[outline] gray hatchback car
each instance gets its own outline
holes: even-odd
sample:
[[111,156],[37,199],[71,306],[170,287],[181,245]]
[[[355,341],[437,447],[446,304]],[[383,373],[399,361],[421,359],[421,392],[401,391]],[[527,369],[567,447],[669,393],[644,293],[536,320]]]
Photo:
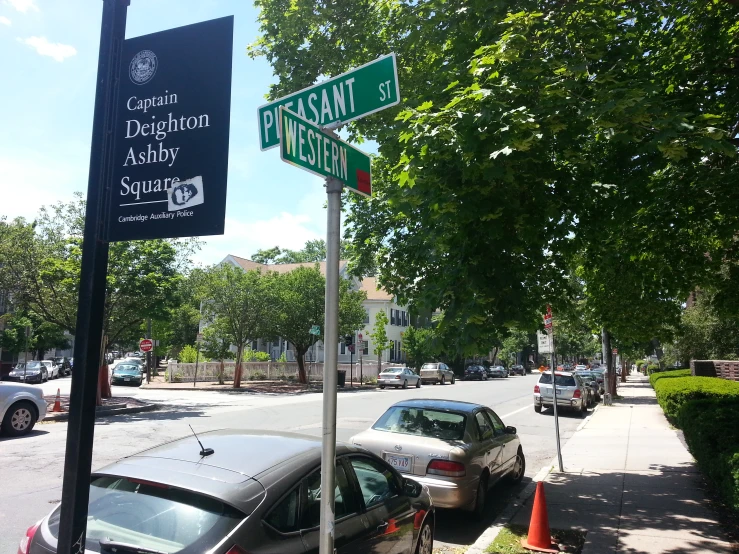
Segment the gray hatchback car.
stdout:
[[[180,439],[120,460],[92,474],[86,542],[86,552],[154,554],[273,554],[318,553],[320,500],[320,438],[288,433],[228,430],[199,434],[204,447],[215,451],[204,457],[194,436]],[[402,476],[381,459],[363,449],[337,443],[335,506],[335,552],[356,554],[380,552],[432,554],[434,510],[426,487]],[[44,520],[29,529],[18,550],[23,554],[56,553],[61,508],[57,507]]]

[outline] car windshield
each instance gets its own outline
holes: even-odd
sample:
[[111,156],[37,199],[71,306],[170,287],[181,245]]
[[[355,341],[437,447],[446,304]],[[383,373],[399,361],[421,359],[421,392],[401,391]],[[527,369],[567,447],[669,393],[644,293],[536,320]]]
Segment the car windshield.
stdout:
[[[193,554],[208,551],[227,535],[246,515],[218,500],[188,491],[130,478],[98,477],[91,482],[87,524],[87,534],[86,551],[101,552],[99,541],[104,539],[165,553]],[[49,529],[54,537],[58,538],[60,509],[58,509],[49,517]]]
[[44,365],[40,362],[37,361],[33,362],[28,362],[27,370],[28,369],[41,369],[43,366]]
[[423,364],[422,369],[436,369],[438,368],[438,364],[434,363],[425,363],[427,364]]
[[[567,387],[576,387],[577,385],[575,378],[572,376],[568,376],[557,374],[556,377],[556,385]],[[551,374],[542,374],[539,381],[539,384],[552,384]]]
[[120,365],[115,368],[113,372],[116,373],[126,373],[139,374],[140,372],[138,365]]
[[462,440],[464,435],[466,416],[460,414],[425,408],[394,406],[389,409],[375,424],[372,428],[376,430],[435,438],[443,440]]
[[391,374],[395,374],[400,373],[404,370],[401,368],[389,368],[382,371],[382,373]]

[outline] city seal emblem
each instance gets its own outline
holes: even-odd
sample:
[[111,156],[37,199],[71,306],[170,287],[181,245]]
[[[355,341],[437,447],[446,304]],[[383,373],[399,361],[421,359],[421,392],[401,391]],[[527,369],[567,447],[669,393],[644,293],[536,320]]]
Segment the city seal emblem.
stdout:
[[153,78],[158,68],[158,60],[155,54],[150,50],[142,50],[133,57],[129,67],[129,75],[131,80],[134,84],[141,85],[145,84]]

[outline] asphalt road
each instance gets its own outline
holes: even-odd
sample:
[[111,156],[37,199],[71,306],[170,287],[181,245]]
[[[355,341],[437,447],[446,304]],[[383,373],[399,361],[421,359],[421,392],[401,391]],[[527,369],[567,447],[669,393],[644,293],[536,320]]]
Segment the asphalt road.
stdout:
[[[319,436],[321,432],[321,394],[278,396],[209,391],[169,391],[114,387],[113,395],[130,396],[163,404],[161,411],[101,418],[96,423],[93,469],[159,443],[190,434],[189,423],[197,432],[226,428],[246,428],[288,430]],[[435,545],[439,552],[453,552],[457,546],[471,544],[505,506],[556,453],[552,411],[536,414],[533,409],[532,394],[538,374],[477,382],[461,382],[401,390],[347,390],[338,394],[337,439],[344,440],[365,429],[393,403],[406,398],[442,398],[475,402],[490,406],[508,424],[517,427],[527,461],[526,477],[520,486],[499,485],[490,493],[487,517],[483,523],[472,523],[468,514],[445,511],[441,513],[437,524]],[[60,501],[67,423],[39,423],[31,434],[18,438],[0,437],[0,553],[14,552],[26,529],[45,515]],[[564,413],[560,419],[560,430],[563,443],[571,436],[582,420],[578,415]],[[46,394],[53,394],[59,388],[67,394],[71,378],[62,378],[43,385]]]

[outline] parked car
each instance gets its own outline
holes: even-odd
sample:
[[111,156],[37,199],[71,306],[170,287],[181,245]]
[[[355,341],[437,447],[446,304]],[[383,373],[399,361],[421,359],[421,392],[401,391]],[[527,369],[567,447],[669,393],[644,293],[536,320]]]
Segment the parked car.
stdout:
[[400,472],[428,487],[435,507],[458,508],[474,512],[479,517],[483,512],[489,488],[504,477],[520,483],[525,471],[525,458],[515,427],[506,427],[494,411],[483,405],[458,401],[424,399],[398,402],[392,406],[367,430],[352,437],[351,442],[375,453]]
[[464,376],[464,380],[481,380],[479,381],[487,380],[487,372],[483,366],[475,365],[469,365],[465,370]]
[[[576,373],[566,372],[556,372],[555,377],[555,385],[557,389],[557,406],[577,411],[583,416],[587,413],[588,406],[589,390]],[[534,388],[534,410],[539,413],[546,408],[553,407],[552,371],[546,371],[541,374],[538,382]]]
[[10,381],[30,383],[43,383],[49,380],[47,366],[40,362],[36,361],[26,362],[20,362],[10,371],[5,380]]
[[502,366],[490,366],[487,370],[488,377],[496,377],[507,378],[509,375],[508,371]]
[[145,362],[139,358],[135,357],[127,357],[120,361],[119,361],[117,365],[128,364],[132,364],[138,366],[141,373],[143,373],[146,371]]
[[45,365],[49,376],[49,380],[61,377],[60,371],[60,367],[56,363],[51,360],[44,360],[40,362]]
[[420,375],[421,379],[424,384],[428,383],[444,385],[447,381],[454,385],[455,381],[455,376],[452,370],[445,363],[424,363],[420,371]]
[[512,365],[509,372],[512,375],[519,375],[524,376],[526,375],[526,371],[523,365]]
[[[319,538],[321,437],[269,431],[222,430],[201,434],[199,440],[214,453],[203,455],[194,436],[167,443],[121,460],[93,473],[91,482],[85,548],[87,552],[214,554],[318,553]],[[403,554],[432,553],[435,511],[427,488],[413,480],[405,478],[380,458],[363,449],[338,442],[336,451],[335,544],[336,553],[387,552]],[[29,529],[19,552],[34,554],[56,552],[60,521],[60,505],[40,522]]]
[[417,388],[421,386],[421,377],[409,369],[402,367],[389,367],[381,372],[378,376],[377,382],[380,389],[383,389],[387,386],[392,386],[396,388],[402,387],[404,389],[411,385]]
[[3,433],[10,436],[19,436],[29,433],[33,428],[36,422],[44,418],[47,410],[47,404],[44,398],[42,389],[24,384],[0,383],[0,427]]
[[598,372],[592,371],[578,371],[577,373],[586,385],[590,388],[591,396],[591,403],[588,405],[592,407],[596,402],[600,400],[600,384],[598,380],[599,375],[602,379],[602,375]]
[[53,357],[50,361],[57,365],[59,369],[59,375],[63,377],[64,376],[71,374],[71,364],[66,357]]
[[112,370],[111,379],[111,385],[131,385],[140,386],[142,383],[143,377],[139,366],[135,364],[124,363],[120,363]]

